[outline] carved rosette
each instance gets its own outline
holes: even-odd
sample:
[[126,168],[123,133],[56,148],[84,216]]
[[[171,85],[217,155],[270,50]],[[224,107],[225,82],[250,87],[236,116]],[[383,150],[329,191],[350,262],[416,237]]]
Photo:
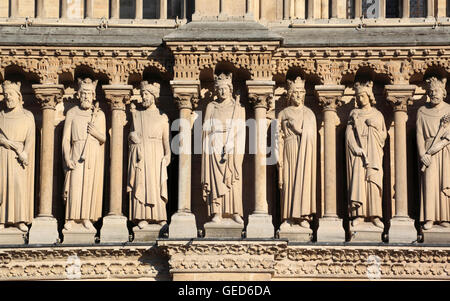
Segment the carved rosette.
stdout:
[[102,87],[104,91],[106,98],[112,110],[120,110],[125,111],[126,105],[130,102],[132,87],[131,85],[103,85]]
[[40,105],[42,110],[50,109],[54,110],[57,104],[62,101],[62,97],[64,94],[64,85],[42,84],[37,84],[32,86],[33,90],[34,90],[35,96],[38,101]]
[[412,98],[414,94],[416,87],[415,85],[408,85],[385,85],[385,92],[386,98],[391,104],[393,106],[394,112],[400,111],[407,112],[407,107],[412,104]]
[[316,85],[315,88],[315,93],[318,99],[319,103],[323,108],[324,111],[336,111],[337,107],[341,105],[342,101],[341,99],[345,90],[345,86],[341,85]]

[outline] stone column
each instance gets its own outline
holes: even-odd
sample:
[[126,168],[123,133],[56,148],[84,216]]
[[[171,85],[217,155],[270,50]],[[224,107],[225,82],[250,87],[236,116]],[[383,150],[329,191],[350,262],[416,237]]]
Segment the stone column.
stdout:
[[386,18],[386,0],[379,0],[379,12],[380,10],[379,18],[383,19]]
[[120,15],[120,0],[111,0],[110,5],[110,18],[113,19],[118,19]]
[[186,239],[197,238],[197,230],[195,216],[191,211],[191,171],[192,135],[191,131],[192,125],[192,111],[194,106],[193,102],[199,97],[200,81],[174,80],[170,82],[175,100],[180,111],[179,126],[179,163],[178,186],[178,210],[171,218],[171,222],[169,228],[169,238]]
[[440,18],[448,16],[447,15],[447,0],[437,0],[436,5],[436,17]]
[[160,0],[160,19],[164,20],[167,19],[167,0]]
[[93,0],[86,0],[85,5],[85,18],[93,18]]
[[361,17],[362,15],[362,0],[355,0],[355,5],[354,9],[355,13],[355,19],[357,19]]
[[273,96],[275,81],[266,81],[250,80],[246,82],[248,89],[249,100],[253,103],[255,111],[256,129],[256,151],[254,163],[255,187],[255,208],[253,213],[249,216],[246,234],[247,238],[274,238],[274,227],[272,223],[272,216],[268,213],[267,188],[266,156],[267,142],[267,117],[268,102],[269,98]]
[[295,0],[284,0],[283,5],[283,19],[285,20],[289,20],[291,16],[290,15],[290,2]]
[[36,0],[36,18],[44,18],[45,16],[45,9],[44,0]]
[[407,152],[406,123],[408,118],[407,113],[407,106],[414,93],[416,87],[413,85],[404,84],[398,85],[385,85],[385,92],[387,100],[393,105],[394,111],[394,146],[395,152],[394,156],[395,164],[395,181],[394,185],[395,209],[395,215],[391,220],[389,232],[389,243],[411,243],[417,240],[417,232],[412,219],[408,215],[407,167]]
[[68,17],[68,3],[66,3],[70,0],[62,0],[61,3],[61,18],[65,19],[66,18]]
[[327,0],[321,0],[321,18],[324,19],[329,19],[330,14],[329,13],[329,9],[330,9],[329,5],[329,1]]
[[410,14],[410,0],[401,0],[403,1],[402,4],[402,18],[409,18]]
[[53,244],[58,242],[59,236],[57,225],[57,221],[52,214],[53,186],[54,141],[55,121],[55,108],[58,102],[61,101],[64,91],[64,86],[55,84],[37,84],[32,85],[35,95],[41,106],[42,112],[41,150],[40,157],[40,173],[39,177],[40,183],[38,216],[33,220],[29,235],[29,244]]
[[434,18],[435,13],[434,6],[434,1],[436,0],[427,0],[427,15],[426,13],[427,18]]
[[100,243],[121,243],[128,242],[129,238],[129,232],[127,226],[127,218],[122,214],[123,170],[123,151],[124,133],[123,133],[126,117],[125,112],[126,104],[130,98],[132,89],[132,85],[124,85],[118,84],[114,85],[102,85],[106,99],[110,105],[111,109],[111,123],[110,156],[110,198],[109,211],[108,215],[103,218],[103,225],[100,232]]
[[13,18],[19,17],[19,0],[11,0],[10,3],[11,7],[10,8],[10,17]]
[[345,242],[345,231],[342,223],[342,219],[338,217],[337,212],[336,183],[336,126],[339,125],[340,121],[336,113],[336,109],[346,87],[342,85],[315,85],[315,92],[323,109],[324,129],[324,179],[323,183],[324,187],[324,215],[319,220],[319,226],[317,234],[317,242]]
[[135,19],[139,20],[143,19],[143,0],[136,0],[135,9]]

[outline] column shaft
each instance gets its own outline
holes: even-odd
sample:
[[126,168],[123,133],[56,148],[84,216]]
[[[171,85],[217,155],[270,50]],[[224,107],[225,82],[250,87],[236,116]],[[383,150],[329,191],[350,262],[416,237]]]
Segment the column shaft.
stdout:
[[11,6],[10,11],[10,17],[19,17],[19,0],[11,0],[10,3]]
[[434,1],[436,0],[427,0],[427,12],[426,16],[429,17],[434,17]]
[[362,15],[362,0],[355,0],[355,8],[354,6],[355,14],[355,18],[360,18]]
[[380,11],[379,18],[384,18],[382,19],[386,18],[386,0],[379,0],[380,2],[379,1],[380,8],[379,6]]
[[407,202],[407,149],[406,145],[407,141],[406,136],[406,129],[407,113],[404,111],[398,110],[394,112],[394,117],[395,123],[394,127],[395,133],[395,184],[395,211],[396,209],[395,217],[408,217]]
[[329,109],[325,109],[323,115],[324,113],[324,184],[324,194],[325,204],[324,217],[337,217],[336,202],[336,111]]
[[160,19],[164,19],[163,20],[167,19],[167,0],[160,0]]
[[110,142],[110,155],[111,159],[110,166],[110,207],[108,215],[122,215],[122,190],[123,158],[123,127],[124,111],[119,109],[114,109],[113,107],[112,112],[111,141]]
[[45,11],[44,0],[35,0],[37,1],[36,6],[36,17],[39,18],[44,18],[45,16]]
[[328,19],[329,17],[329,1],[327,0],[321,0],[321,18],[324,19]]
[[53,175],[54,153],[54,122],[55,110],[51,108],[44,108],[42,112],[42,128],[41,147],[40,170],[40,200],[38,217],[52,217],[52,208],[53,186]]
[[332,0],[331,9],[331,18],[338,18],[338,0]]
[[111,0],[110,10],[111,8],[110,14],[110,18],[113,19],[118,19],[120,16],[120,0]]
[[136,0],[135,11],[135,19],[143,19],[143,0]]
[[86,0],[85,5],[85,17],[88,18],[93,18],[93,1],[95,0]]
[[66,3],[70,0],[62,0],[61,3],[61,18],[67,18],[68,16],[68,3]]
[[191,130],[190,123],[191,113],[191,109],[187,108],[180,108],[180,138],[182,139],[180,142],[179,165],[178,192],[178,212],[191,212],[191,138]]
[[402,5],[402,18],[409,18],[410,14],[410,5],[409,1],[411,0],[403,0]]
[[256,129],[256,139],[257,145],[255,157],[255,209],[254,214],[268,214],[268,209],[266,187],[267,183],[266,166],[266,154],[265,150],[267,142],[266,119],[266,107],[255,107],[255,117],[257,126]]

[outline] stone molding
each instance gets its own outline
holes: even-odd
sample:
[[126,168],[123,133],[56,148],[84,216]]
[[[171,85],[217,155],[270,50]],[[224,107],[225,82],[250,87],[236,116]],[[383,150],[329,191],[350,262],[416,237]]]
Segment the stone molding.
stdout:
[[341,85],[315,85],[315,93],[319,101],[319,103],[323,108],[324,111],[336,111],[336,108],[342,104],[341,96],[344,94],[345,86]]
[[131,94],[133,87],[132,85],[103,85],[102,88],[105,93],[105,97],[110,105],[112,110],[120,110],[124,111],[127,105],[130,101]]
[[412,105],[412,98],[415,91],[416,86],[404,84],[398,85],[385,85],[385,93],[387,101],[390,102],[394,109],[394,111],[402,111],[406,112],[408,105]]
[[44,84],[38,84],[36,85],[32,85],[35,95],[38,100],[40,105],[43,110],[48,109],[55,110],[57,104],[62,101],[62,97],[64,93],[64,85]]

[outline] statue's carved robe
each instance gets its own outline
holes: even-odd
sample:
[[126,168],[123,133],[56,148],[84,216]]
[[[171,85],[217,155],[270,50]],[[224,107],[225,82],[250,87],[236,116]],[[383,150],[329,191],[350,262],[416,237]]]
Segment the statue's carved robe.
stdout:
[[[387,135],[387,132],[383,115],[373,107],[366,111],[361,109],[354,109],[350,114],[349,122],[346,131],[347,180],[348,186],[350,214],[353,217],[382,217],[383,160],[383,149]],[[367,161],[363,162],[363,157],[354,155],[354,151],[357,147],[361,147],[365,152]],[[366,125],[366,119],[373,119],[375,122],[375,127]],[[364,167],[365,162],[368,166]]]
[[[431,163],[421,175],[421,207],[420,220],[425,221],[429,220],[436,221],[450,221],[450,145],[447,144],[443,149],[431,156]],[[420,159],[424,155],[431,145],[434,138],[438,132],[440,125],[440,121],[443,116],[450,113],[450,105],[444,102],[443,105],[439,110],[423,106],[418,110],[416,123],[417,131],[418,154]],[[450,125],[447,124],[446,131],[450,131]]]
[[34,187],[35,143],[35,122],[32,113],[24,109],[17,112],[7,114],[2,111],[0,113],[0,136],[2,136],[10,141],[20,144],[19,154],[23,151],[28,155],[28,165],[24,165],[19,162],[17,158],[17,153],[0,145],[0,224],[25,222],[30,224],[34,215]]
[[[299,107],[291,106],[284,109],[279,113],[278,122],[280,129],[280,147],[282,164],[282,168],[279,175],[282,179],[283,186],[281,190],[281,210],[282,220],[305,217],[316,213],[316,150],[317,140],[315,115],[310,109],[304,106]],[[286,121],[291,119],[296,124],[296,128],[302,130],[300,135],[286,125]]]
[[[245,147],[245,109],[238,100],[228,104],[224,104],[213,101],[207,105],[203,128],[203,140],[202,159],[201,180],[203,191],[203,200],[207,202],[210,216],[216,213],[223,215],[226,214],[238,214],[243,217],[242,192],[242,166]],[[226,143],[228,144],[224,157],[226,161],[222,162],[222,151]],[[230,122],[233,118],[233,125],[230,127]]]
[[167,115],[157,109],[151,110],[136,111],[132,112],[133,122],[131,131],[136,133],[140,139],[140,143],[135,144],[130,141],[129,148],[128,182],[127,191],[131,192],[130,203],[130,220],[144,220],[167,221],[166,205],[168,200],[167,189],[167,163],[164,157],[164,148],[163,139],[169,139],[169,121]]
[[[66,174],[64,194],[64,198],[66,202],[66,220],[76,220],[87,219],[93,221],[97,221],[102,215],[103,184],[104,178],[104,143],[102,144],[95,138],[87,133],[88,124],[91,120],[92,116],[92,110],[82,110],[78,106],[68,110],[66,118],[63,133],[63,158],[70,159],[77,164],[74,170],[67,170]],[[105,115],[100,109],[94,118],[93,123],[98,131],[106,138],[106,126]],[[85,160],[81,162],[80,158],[85,147],[84,154]]]

